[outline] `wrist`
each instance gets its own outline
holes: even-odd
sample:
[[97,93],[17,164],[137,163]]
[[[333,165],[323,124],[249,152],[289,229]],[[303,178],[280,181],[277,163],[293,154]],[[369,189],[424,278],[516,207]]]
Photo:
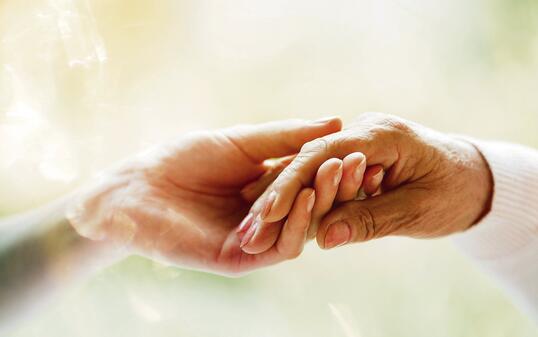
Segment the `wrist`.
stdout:
[[93,273],[109,265],[114,261],[111,247],[108,243],[90,239],[80,234],[73,225],[67,215],[68,211],[72,204],[73,195],[70,195],[56,203],[46,208],[51,210],[49,224],[43,227],[42,241],[52,256],[48,257],[51,262],[50,271],[53,278],[58,278],[69,277]]
[[113,192],[114,188],[108,189],[103,187],[79,192],[65,205],[63,216],[71,231],[78,237],[79,247],[79,256],[84,260],[97,267],[99,266],[103,267],[111,264],[126,256],[125,252],[125,248],[119,241],[111,240],[107,232],[107,227],[111,227],[112,223],[106,224],[106,219],[111,218],[108,214],[110,205],[113,202],[106,197]]
[[493,191],[493,176],[489,165],[486,159],[477,147],[472,143],[464,139],[461,142],[463,147],[464,153],[462,157],[465,163],[465,167],[467,172],[466,177],[464,196],[469,205],[468,223],[465,229],[469,229],[474,225],[478,223],[490,212],[492,203]]

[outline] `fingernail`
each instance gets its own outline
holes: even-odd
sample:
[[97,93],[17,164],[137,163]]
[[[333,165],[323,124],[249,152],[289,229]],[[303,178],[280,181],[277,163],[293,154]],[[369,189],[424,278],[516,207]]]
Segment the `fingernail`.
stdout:
[[341,246],[349,242],[351,238],[351,230],[348,224],[345,222],[340,221],[330,225],[325,237],[324,248],[329,249],[336,247]]
[[258,226],[258,220],[256,220],[253,224],[248,230],[245,234],[241,241],[240,246],[240,248],[242,248],[249,243],[249,242],[254,235]]
[[368,197],[364,190],[364,187],[361,187],[358,192],[356,197],[355,200],[364,200]]
[[361,181],[363,178],[364,172],[364,168],[363,166],[364,160],[360,162],[355,171],[353,177],[354,181],[357,182]]
[[307,209],[306,207],[307,213],[310,213],[313,209],[315,202],[315,191],[312,191],[311,195],[308,198]]
[[379,172],[372,177],[373,184],[376,186],[380,185],[382,181],[384,174],[384,170],[380,170]]
[[330,122],[331,121],[335,120],[338,117],[333,116],[331,117],[327,117],[315,120],[314,123],[317,124],[326,124]]
[[277,196],[277,193],[274,191],[272,191],[269,195],[267,200],[266,200],[264,208],[262,214],[262,218],[264,218],[268,216],[272,208]]
[[334,186],[338,186],[339,185],[342,178],[342,173],[343,175],[342,168],[342,163],[340,163],[339,168],[338,168],[334,178],[333,183]]
[[252,222],[253,218],[253,214],[251,213],[249,213],[242,221],[236,230],[237,233],[239,233],[247,229],[250,225]]

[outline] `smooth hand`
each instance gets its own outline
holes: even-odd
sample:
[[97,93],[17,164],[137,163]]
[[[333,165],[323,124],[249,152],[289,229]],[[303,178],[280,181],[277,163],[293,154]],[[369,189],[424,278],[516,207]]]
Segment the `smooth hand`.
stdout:
[[[315,196],[312,189],[297,190],[298,197],[291,209],[290,218],[293,225],[285,226],[275,247],[263,254],[248,255],[239,248],[241,236],[236,233],[236,228],[247,213],[253,202],[264,190],[245,188],[268,173],[268,166],[263,163],[267,160],[296,154],[303,144],[341,129],[341,120],[334,118],[314,122],[295,120],[277,122],[256,126],[243,126],[212,132],[195,133],[182,138],[175,142],[149,151],[126,163],[112,173],[105,176],[100,184],[85,194],[69,213],[68,217],[78,233],[93,240],[105,241],[127,254],[136,253],[182,266],[227,274],[236,274],[297,256],[297,251],[302,249],[310,219],[310,213]],[[251,191],[250,196],[244,193],[245,189]]]

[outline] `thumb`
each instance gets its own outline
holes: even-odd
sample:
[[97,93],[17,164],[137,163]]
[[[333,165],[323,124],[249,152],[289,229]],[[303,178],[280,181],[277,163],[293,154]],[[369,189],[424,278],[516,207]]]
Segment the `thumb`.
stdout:
[[330,117],[315,121],[298,120],[300,119],[279,121],[256,125],[237,126],[223,130],[223,134],[243,152],[256,163],[260,163],[267,159],[273,158],[277,158],[297,153],[304,144],[310,141],[341,130],[342,126],[342,122],[340,118],[336,117]]
[[357,200],[344,203],[330,212],[322,221],[317,233],[317,244],[324,249],[328,249],[336,247],[352,242],[361,242],[391,235],[401,235],[420,236],[424,216],[428,211],[427,203],[428,197],[427,191],[423,189],[412,189],[406,185],[381,195],[364,200]]

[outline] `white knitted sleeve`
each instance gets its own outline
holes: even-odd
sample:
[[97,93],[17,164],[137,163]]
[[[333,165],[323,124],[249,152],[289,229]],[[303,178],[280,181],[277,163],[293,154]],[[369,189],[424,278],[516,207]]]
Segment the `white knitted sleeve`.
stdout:
[[491,210],[482,221],[463,233],[455,236],[454,240],[461,249],[494,277],[519,306],[538,322],[538,151],[527,147],[508,143],[471,140],[480,150],[490,165],[494,181],[494,192]]

